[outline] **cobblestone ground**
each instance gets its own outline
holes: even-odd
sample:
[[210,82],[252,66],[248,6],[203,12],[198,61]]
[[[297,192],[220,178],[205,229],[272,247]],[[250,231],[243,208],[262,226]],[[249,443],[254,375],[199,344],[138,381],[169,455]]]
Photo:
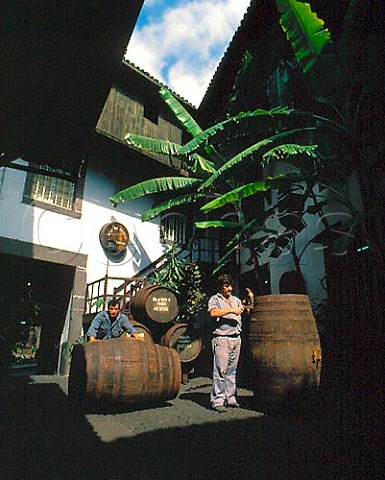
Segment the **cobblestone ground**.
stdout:
[[[138,480],[147,479],[166,480],[235,479],[239,480],[336,479],[345,477],[336,470],[340,453],[337,447],[328,449],[326,454],[320,448],[319,424],[303,416],[265,415],[255,409],[252,392],[246,388],[239,389],[240,409],[232,409],[222,413],[213,412],[209,407],[210,378],[198,377],[183,385],[177,398],[159,405],[131,407],[109,412],[92,412],[74,407],[67,398],[67,379],[63,377],[41,376],[18,376],[13,378],[11,387],[1,390],[0,452],[2,456],[0,479],[5,480],[65,480]],[[324,426],[322,435],[332,446],[335,438]],[[324,465],[335,465],[331,470],[323,469]],[[351,475],[345,478],[357,478]]]

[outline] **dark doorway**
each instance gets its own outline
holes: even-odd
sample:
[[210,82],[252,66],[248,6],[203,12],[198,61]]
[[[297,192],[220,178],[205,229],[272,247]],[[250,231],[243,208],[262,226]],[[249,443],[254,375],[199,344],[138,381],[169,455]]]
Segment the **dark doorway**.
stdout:
[[0,333],[8,342],[12,349],[12,367],[14,371],[24,368],[35,369],[38,374],[51,374],[56,373],[60,346],[60,341],[72,289],[75,269],[69,266],[28,258],[5,254],[0,254],[0,270],[1,274],[0,293],[0,306],[1,310],[0,325]]

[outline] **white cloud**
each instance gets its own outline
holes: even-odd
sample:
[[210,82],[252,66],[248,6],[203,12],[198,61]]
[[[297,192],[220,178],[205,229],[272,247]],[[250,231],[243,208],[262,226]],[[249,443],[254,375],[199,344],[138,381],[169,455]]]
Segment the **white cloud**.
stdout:
[[207,65],[205,64],[199,66],[194,70],[191,69],[189,65],[182,61],[178,61],[169,68],[168,75],[168,85],[181,96],[188,100],[195,105],[199,105],[200,102],[207,89],[207,87],[211,79],[216,66],[211,63]]
[[[156,20],[135,29],[131,40],[128,46],[126,58],[153,75],[181,95],[196,105],[198,105],[225,50],[240,22],[249,4],[249,0],[197,0],[193,1],[181,0],[171,7],[165,7],[154,16],[154,12],[149,10],[148,17]],[[154,7],[157,2],[153,0]]]

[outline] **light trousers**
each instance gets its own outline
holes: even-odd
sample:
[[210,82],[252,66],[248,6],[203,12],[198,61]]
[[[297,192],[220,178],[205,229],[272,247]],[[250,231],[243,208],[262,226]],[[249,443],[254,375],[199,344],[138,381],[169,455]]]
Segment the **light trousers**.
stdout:
[[215,337],[212,339],[213,359],[213,378],[212,389],[210,397],[211,405],[216,406],[236,403],[236,374],[241,346],[241,338],[221,337]]

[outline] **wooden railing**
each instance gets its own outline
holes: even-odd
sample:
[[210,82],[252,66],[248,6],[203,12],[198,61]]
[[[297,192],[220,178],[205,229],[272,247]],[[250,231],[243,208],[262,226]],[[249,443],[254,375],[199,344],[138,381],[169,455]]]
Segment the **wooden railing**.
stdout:
[[120,300],[123,307],[139,289],[143,287],[146,283],[146,277],[111,277],[105,276],[88,284],[87,283],[85,301],[84,314],[85,316],[92,315],[107,308],[107,304],[110,299],[115,298]]
[[[123,308],[137,292],[141,288],[147,283],[147,278],[151,276],[154,272],[162,267],[168,258],[167,254],[164,254],[156,260],[145,267],[133,277],[111,277],[107,275],[86,285],[86,290],[84,312],[84,320],[89,321],[98,312],[106,309],[108,301],[113,298],[119,299]],[[191,259],[191,252],[187,250],[181,249],[176,253],[180,258]],[[198,255],[201,256],[200,250]],[[198,259],[194,258],[195,262]]]

